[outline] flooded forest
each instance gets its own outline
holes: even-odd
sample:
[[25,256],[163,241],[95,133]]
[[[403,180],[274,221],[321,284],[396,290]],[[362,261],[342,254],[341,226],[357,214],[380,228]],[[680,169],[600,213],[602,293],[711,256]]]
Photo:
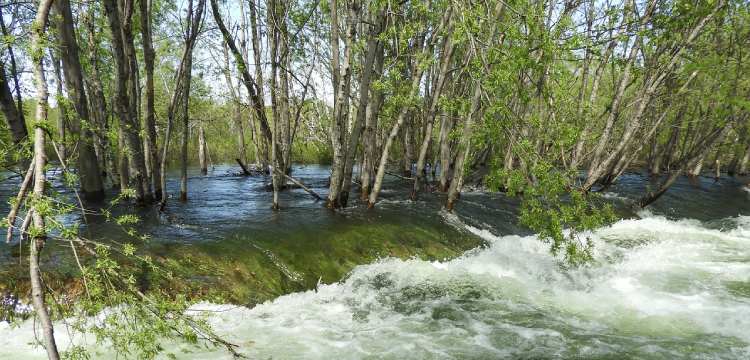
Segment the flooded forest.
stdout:
[[750,1],[739,0],[0,0],[0,211],[6,240],[0,243],[0,359],[750,359]]

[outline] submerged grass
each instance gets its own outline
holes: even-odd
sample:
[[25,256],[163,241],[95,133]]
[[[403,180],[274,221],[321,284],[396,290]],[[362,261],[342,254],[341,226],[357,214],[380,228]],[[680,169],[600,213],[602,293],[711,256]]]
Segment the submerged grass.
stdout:
[[[276,232],[265,234],[232,234],[222,241],[198,244],[160,243],[154,241],[143,250],[172,275],[167,277],[154,274],[152,269],[145,267],[137,270],[137,285],[146,293],[155,289],[176,295],[183,295],[194,301],[207,301],[252,306],[288,293],[313,289],[320,283],[332,283],[343,279],[355,266],[370,263],[382,258],[394,257],[404,259],[415,257],[424,260],[443,260],[458,256],[467,250],[482,245],[483,241],[479,237],[459,231],[445,224],[414,225],[386,222],[351,222],[329,227],[303,226],[288,231],[281,236]],[[70,300],[81,294],[81,286],[75,265],[70,259],[61,258],[61,252],[47,251],[45,280],[50,287],[58,290],[60,295]],[[27,267],[19,265],[0,269],[0,294],[28,299],[29,294]],[[5,314],[0,314],[5,319],[12,319],[11,309],[4,309]]]

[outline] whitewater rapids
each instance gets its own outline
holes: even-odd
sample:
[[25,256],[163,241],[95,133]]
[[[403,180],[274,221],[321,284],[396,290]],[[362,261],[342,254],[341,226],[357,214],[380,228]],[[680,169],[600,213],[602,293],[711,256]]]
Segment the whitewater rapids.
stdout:
[[[240,352],[251,358],[304,359],[426,358],[431,359],[540,358],[750,359],[750,217],[743,216],[705,223],[694,220],[671,220],[651,214],[639,219],[622,220],[589,235],[595,243],[595,263],[585,268],[567,271],[548,253],[548,246],[532,236],[497,236],[488,231],[461,224],[459,219],[445,215],[446,219],[487,240],[487,246],[469,251],[459,258],[442,262],[388,259],[355,268],[345,280],[310,291],[286,295],[252,308],[206,303],[195,304],[190,311],[210,314],[210,322],[221,337],[240,346]],[[15,327],[0,323],[0,359],[44,359],[44,349],[32,347],[33,333],[30,321]],[[179,359],[232,358],[220,349],[165,343],[167,350]],[[94,347],[94,358],[111,358],[105,346]],[[62,326],[56,328],[61,348],[70,342]]]

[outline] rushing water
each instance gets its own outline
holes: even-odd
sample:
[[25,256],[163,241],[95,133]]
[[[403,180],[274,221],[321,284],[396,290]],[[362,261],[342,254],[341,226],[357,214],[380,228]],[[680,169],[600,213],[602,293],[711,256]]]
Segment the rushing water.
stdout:
[[[299,251],[318,259],[325,258],[313,248],[332,245],[321,241],[342,231],[352,237],[368,226],[390,225],[408,232],[410,228],[435,229],[452,237],[484,239],[485,244],[449,260],[396,259],[383,252],[374,263],[357,266],[340,282],[330,281],[314,290],[291,293],[253,307],[199,302],[191,311],[208,314],[218,334],[241,347],[241,352],[253,358],[298,359],[362,358],[551,358],[744,359],[750,357],[750,215],[749,195],[740,182],[726,178],[716,183],[706,177],[693,184],[682,180],[650,210],[634,214],[627,211],[624,203],[640,195],[649,182],[637,175],[629,175],[604,196],[619,206],[626,219],[587,235],[595,242],[595,263],[582,269],[566,269],[550,256],[546,245],[516,226],[514,216],[515,203],[497,194],[465,193],[455,214],[439,211],[440,198],[427,194],[418,202],[403,201],[407,191],[392,183],[395,191],[384,194],[384,202],[374,214],[357,208],[338,215],[321,210],[297,190],[284,196],[288,209],[276,215],[267,211],[267,195],[254,180],[217,177],[191,180],[195,195],[189,204],[174,204],[170,212],[180,221],[150,224],[144,228],[166,242],[223,244],[215,251],[241,248],[242,242],[236,239],[237,233],[288,242],[285,235],[299,242],[311,239],[304,247],[274,246],[270,240],[258,242],[284,263],[288,270],[306,276],[284,252]],[[0,358],[43,358],[43,351],[27,345],[34,338],[30,322],[22,323],[18,329],[0,324]],[[230,358],[223,351],[170,343],[165,347],[179,358]],[[313,168],[301,178],[323,191],[325,169]],[[218,210],[210,201],[232,202],[235,210]],[[370,236],[397,237],[400,232],[383,230]],[[65,331],[59,330],[60,344],[67,344]],[[99,349],[98,357],[107,358],[106,349]],[[257,184],[246,195],[249,181]],[[336,249],[326,249],[322,254],[334,254]],[[254,197],[257,204],[246,205]],[[239,218],[248,224],[237,225]]]

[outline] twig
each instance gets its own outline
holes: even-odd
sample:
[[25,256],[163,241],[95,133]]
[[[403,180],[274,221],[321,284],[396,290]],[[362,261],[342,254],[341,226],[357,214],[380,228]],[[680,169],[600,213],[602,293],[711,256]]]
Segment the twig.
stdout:
[[32,161],[22,183],[17,196],[16,201],[11,210],[8,217],[8,227],[6,239],[6,243],[9,243],[12,237],[12,229],[14,225],[17,215],[19,209],[25,197],[30,183],[33,177],[34,169],[35,165],[33,161]]

